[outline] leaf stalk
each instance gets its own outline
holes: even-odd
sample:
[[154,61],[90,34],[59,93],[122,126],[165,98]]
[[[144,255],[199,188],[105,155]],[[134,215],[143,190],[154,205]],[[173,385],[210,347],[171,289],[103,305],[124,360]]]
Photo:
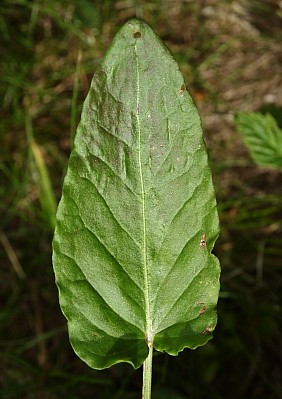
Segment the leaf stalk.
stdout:
[[142,395],[142,399],[151,399],[151,394],[152,374],[152,367],[153,351],[153,347],[152,343],[148,343],[149,349],[149,353],[143,364],[143,382]]

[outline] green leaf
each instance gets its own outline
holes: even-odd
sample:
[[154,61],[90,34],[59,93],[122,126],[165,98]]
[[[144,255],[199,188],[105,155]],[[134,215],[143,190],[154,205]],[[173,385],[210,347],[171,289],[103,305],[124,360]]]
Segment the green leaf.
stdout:
[[103,61],[96,71],[83,110],[63,187],[63,194],[59,205],[55,235],[53,260],[61,307],[68,321],[70,340],[76,353],[91,367],[101,369],[122,361],[128,362],[137,368],[143,363],[148,354],[148,345],[153,345],[155,349],[175,355],[186,347],[195,348],[211,339],[216,323],[216,306],[219,288],[219,262],[211,252],[219,231],[216,203],[199,116],[176,63],[166,48],[146,23],[134,19],[126,23],[116,36]]
[[258,165],[268,166],[276,168],[282,169],[282,131],[278,126],[274,118],[269,114],[264,115],[260,113],[254,113],[240,112],[235,117],[236,126],[238,130],[242,135],[245,143],[248,148],[253,159]]

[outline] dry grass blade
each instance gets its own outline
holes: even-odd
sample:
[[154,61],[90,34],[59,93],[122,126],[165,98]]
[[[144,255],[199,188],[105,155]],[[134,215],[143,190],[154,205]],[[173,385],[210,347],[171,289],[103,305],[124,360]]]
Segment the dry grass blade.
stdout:
[[0,241],[5,250],[8,257],[16,273],[20,279],[25,279],[26,275],[19,261],[16,253],[13,248],[4,232],[0,229]]
[[39,198],[41,205],[42,209],[46,216],[47,220],[52,230],[55,226],[55,218],[57,206],[56,198],[53,190],[48,170],[42,151],[40,147],[35,141],[33,137],[33,130],[31,120],[28,115],[26,118],[26,128],[28,140],[32,155],[34,159],[35,163],[38,181],[38,185],[40,190]]

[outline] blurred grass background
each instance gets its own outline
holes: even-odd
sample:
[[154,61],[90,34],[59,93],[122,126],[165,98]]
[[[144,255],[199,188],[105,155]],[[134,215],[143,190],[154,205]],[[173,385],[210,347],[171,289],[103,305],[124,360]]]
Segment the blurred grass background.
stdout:
[[234,116],[235,112],[268,109],[281,119],[282,93],[281,61],[282,57],[282,6],[279,0],[119,0],[74,0],[2,0],[0,4],[0,271],[0,397],[4,399],[111,398],[140,398],[142,370],[134,371],[128,364],[121,364],[104,371],[91,370],[75,356],[69,344],[65,320],[59,308],[51,261],[51,245],[56,205],[60,197],[62,181],[76,128],[93,73],[118,29],[127,19],[136,15],[145,19],[165,42],[177,60],[202,117],[214,178],[222,227],[222,232],[215,251],[222,263],[222,286],[218,309],[219,320],[213,341],[195,351],[184,350],[177,358],[157,353],[154,358],[153,399],[195,399],[282,398],[281,272],[282,264],[282,177],[280,171],[259,167],[254,164],[235,129]]

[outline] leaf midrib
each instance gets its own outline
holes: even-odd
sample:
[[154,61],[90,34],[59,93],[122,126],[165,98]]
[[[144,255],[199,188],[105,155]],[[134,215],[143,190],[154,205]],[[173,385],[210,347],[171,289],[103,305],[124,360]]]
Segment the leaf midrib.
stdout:
[[142,212],[143,240],[143,258],[144,280],[144,293],[145,301],[146,323],[146,341],[148,346],[152,346],[153,344],[152,317],[151,315],[150,300],[149,275],[148,270],[147,247],[147,236],[146,213],[145,193],[144,182],[143,167],[142,163],[141,140],[141,136],[140,109],[139,107],[140,103],[140,74],[139,61],[137,47],[137,39],[136,39],[134,48],[135,52],[136,64],[136,115],[137,125],[138,147],[138,160],[141,192]]

